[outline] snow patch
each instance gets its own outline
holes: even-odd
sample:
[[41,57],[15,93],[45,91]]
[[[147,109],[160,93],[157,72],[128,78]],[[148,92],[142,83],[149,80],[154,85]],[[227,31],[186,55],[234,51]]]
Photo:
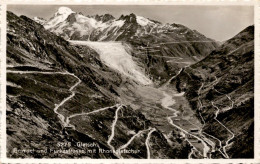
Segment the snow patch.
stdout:
[[112,22],[111,26],[114,27],[114,26],[121,27],[124,25],[125,21],[126,20],[118,20],[113,22]]
[[137,23],[141,25],[141,26],[145,26],[149,24],[154,24],[154,23],[146,18],[140,16],[136,16]]
[[35,17],[34,16],[33,20],[38,23],[41,24],[43,24],[47,21],[41,18]]
[[104,31],[102,30],[109,29],[107,31],[115,27],[122,27],[124,25],[125,21],[123,20],[115,20],[117,21],[108,22],[104,23],[100,21],[99,25],[98,23],[96,27],[97,29],[98,27],[98,30]]

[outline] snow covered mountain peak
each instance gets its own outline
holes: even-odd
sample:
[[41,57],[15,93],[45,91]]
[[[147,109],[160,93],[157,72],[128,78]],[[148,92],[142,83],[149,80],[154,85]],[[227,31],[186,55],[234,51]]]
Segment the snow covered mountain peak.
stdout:
[[136,16],[136,20],[139,25],[143,26],[147,26],[149,24],[153,24],[151,25],[155,24],[155,23],[146,18],[145,18],[141,16]]
[[133,13],[126,15],[122,15],[117,19],[113,16],[109,14],[99,15],[85,15],[81,13],[75,12],[67,7],[60,7],[54,15],[54,16],[47,21],[40,20],[36,18],[35,21],[41,24],[48,30],[62,37],[67,40],[77,40],[100,41],[111,41],[126,40],[140,37],[148,35],[154,35],[165,34],[169,32],[176,33],[176,36],[180,34],[186,34],[187,28],[183,26],[176,24],[163,24],[160,22],[146,18],[142,16],[136,15]]
[[69,15],[73,13],[76,13],[69,8],[67,7],[60,7],[56,13],[55,12],[55,16],[60,15]]
[[55,13],[53,17],[44,24],[44,27],[47,29],[49,29],[54,27],[60,23],[65,21],[68,17],[70,14],[74,13],[76,13],[69,8],[67,7],[60,7],[56,13]]

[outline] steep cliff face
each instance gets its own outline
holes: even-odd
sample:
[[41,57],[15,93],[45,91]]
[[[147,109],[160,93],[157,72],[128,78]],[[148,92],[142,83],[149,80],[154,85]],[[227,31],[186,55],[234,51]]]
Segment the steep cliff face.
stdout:
[[220,47],[210,53],[209,55],[199,62],[184,69],[172,84],[174,84],[179,91],[186,91],[185,95],[189,101],[192,107],[197,113],[198,117],[201,117],[201,121],[205,123],[203,131],[221,140],[224,149],[230,158],[237,158],[241,157],[246,158],[253,158],[254,140],[254,69],[254,26],[249,26],[237,35],[227,41]]
[[[173,140],[175,144],[170,145],[160,130],[139,110],[135,110],[120,97],[123,91],[121,87],[141,85],[102,62],[99,55],[92,49],[86,46],[72,45],[60,37],[55,35],[47,30],[41,25],[30,19],[24,16],[18,17],[11,12],[7,12],[7,128],[7,157],[22,158],[28,157],[73,158],[79,157],[87,158],[186,158],[190,150],[189,144],[177,135],[172,135],[172,137],[179,138],[178,142]],[[77,146],[77,142],[90,143],[95,143],[94,147],[81,147]],[[34,149],[34,151],[18,151],[22,149]],[[138,151],[133,153],[123,153],[129,150]],[[61,146],[59,143],[70,143],[70,146],[66,145]],[[65,152],[58,151],[54,154],[54,150],[64,149]],[[109,153],[100,152],[104,151]]]

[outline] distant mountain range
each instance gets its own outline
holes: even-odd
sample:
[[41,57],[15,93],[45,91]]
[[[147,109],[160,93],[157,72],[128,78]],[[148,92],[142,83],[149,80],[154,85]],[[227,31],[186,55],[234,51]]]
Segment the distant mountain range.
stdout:
[[177,36],[174,38],[176,41],[181,40],[188,36],[192,39],[208,41],[214,41],[207,38],[201,34],[194,30],[191,30],[184,26],[176,24],[163,24],[157,21],[142,17],[134,14],[126,15],[122,15],[117,19],[109,14],[102,15],[86,16],[81,13],[74,12],[70,8],[64,7],[60,7],[56,13],[49,20],[45,20],[42,18],[34,17],[35,21],[41,24],[48,30],[68,40],[79,40],[102,41],[112,41],[127,40],[132,39],[137,37],[141,37],[150,35],[165,34],[173,33]]

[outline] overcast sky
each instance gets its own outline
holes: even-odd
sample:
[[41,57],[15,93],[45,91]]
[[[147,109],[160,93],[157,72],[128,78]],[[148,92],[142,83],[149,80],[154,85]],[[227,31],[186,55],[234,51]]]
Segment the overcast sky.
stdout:
[[[81,12],[86,15],[104,14],[108,13],[112,15],[117,18],[121,15],[124,14],[124,15],[132,13],[159,21],[163,23],[178,23],[186,26],[192,29],[200,32],[206,36],[214,39],[218,41],[223,41],[229,39],[248,26],[253,25],[254,21],[254,11],[252,6],[198,6],[160,5],[102,5],[73,5],[62,5],[70,8],[76,12]],[[60,5],[9,5],[8,10],[13,12],[18,15],[25,15],[31,18],[36,16],[48,19],[56,12]]]

